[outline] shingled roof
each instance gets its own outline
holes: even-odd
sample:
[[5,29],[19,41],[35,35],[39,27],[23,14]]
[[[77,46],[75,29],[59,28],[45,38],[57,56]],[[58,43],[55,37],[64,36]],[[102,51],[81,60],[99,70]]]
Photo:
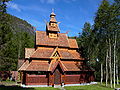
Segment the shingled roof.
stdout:
[[39,48],[29,57],[36,58],[50,58],[50,57],[52,54],[54,50],[54,48]]
[[68,36],[67,38],[66,34],[62,33],[58,33],[58,38],[49,38],[46,32],[42,31],[36,31],[36,45],[40,45],[49,46],[54,46],[65,47],[69,47]]
[[19,71],[25,71],[26,69],[29,65],[29,61],[27,59],[27,62],[26,60],[18,70]]
[[61,65],[60,66],[64,73],[64,71],[90,71],[88,70],[92,71],[90,70],[94,71],[89,67],[81,64],[81,62],[77,62],[73,61],[69,62],[70,61],[65,61],[55,60],[51,61],[50,65],[48,61],[37,60],[33,60],[29,63],[28,61],[24,62],[24,63],[19,69],[19,71],[49,71],[53,72],[53,69],[54,71],[57,66],[57,65]]
[[33,60],[30,62],[29,63],[27,59],[26,63],[25,61],[24,64],[20,67],[18,71],[48,71],[49,65],[48,61],[42,61],[38,60],[40,61]]
[[49,64],[48,61],[34,61],[34,59],[26,69],[26,71],[48,71]]
[[[38,48],[38,50],[37,48],[35,52],[34,50],[34,53],[29,57],[32,58],[36,58],[43,59],[41,58],[45,59],[43,58],[47,59],[51,59],[51,57],[53,54],[54,52],[55,54],[56,48]],[[84,58],[81,58],[80,54],[77,52],[75,51],[77,50],[75,50],[61,49],[57,48],[57,51],[60,56],[61,59],[66,59],[70,60],[71,59],[80,60],[84,60]]]
[[69,40],[69,44],[70,48],[78,48],[78,46],[76,40],[77,39],[67,39]]
[[35,49],[36,48],[25,48],[25,58],[28,58],[34,53]]
[[46,32],[42,31],[36,31],[36,45],[40,45],[49,46],[54,46],[65,47],[74,48],[78,48],[78,47],[77,43],[75,39],[68,39],[68,38],[65,33],[58,33],[58,38],[49,38]]
[[77,62],[71,61],[72,62],[66,61],[61,61],[66,68],[66,71],[95,71],[93,70],[92,69],[92,68],[85,65],[81,65],[83,64],[81,62]]
[[76,50],[69,50],[59,49],[60,55],[61,55],[61,59],[74,59],[79,60],[77,59],[81,60],[84,60],[80,55],[77,51],[76,53]]

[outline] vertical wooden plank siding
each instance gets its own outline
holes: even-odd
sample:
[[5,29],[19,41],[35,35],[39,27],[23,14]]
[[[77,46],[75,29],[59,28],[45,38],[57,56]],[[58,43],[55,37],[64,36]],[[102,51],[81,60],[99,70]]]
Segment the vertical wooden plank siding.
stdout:
[[48,85],[48,77],[45,76],[47,75],[27,75],[27,79],[25,80],[27,80],[26,85]]
[[64,83],[67,84],[71,84],[84,83],[89,83],[90,81],[94,81],[94,79],[93,74],[92,74],[88,76],[87,75],[86,73],[82,73],[84,74],[76,75],[65,75],[65,78]]

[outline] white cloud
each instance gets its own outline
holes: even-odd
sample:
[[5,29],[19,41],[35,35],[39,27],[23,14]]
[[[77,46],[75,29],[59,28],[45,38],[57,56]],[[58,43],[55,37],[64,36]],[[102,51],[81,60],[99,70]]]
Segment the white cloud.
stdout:
[[57,1],[55,0],[40,0],[41,3],[43,3],[53,4]]
[[77,1],[78,0],[63,0],[64,2],[69,3]]
[[21,10],[18,5],[18,4],[12,2],[8,2],[7,4],[6,2],[7,6],[20,12]]

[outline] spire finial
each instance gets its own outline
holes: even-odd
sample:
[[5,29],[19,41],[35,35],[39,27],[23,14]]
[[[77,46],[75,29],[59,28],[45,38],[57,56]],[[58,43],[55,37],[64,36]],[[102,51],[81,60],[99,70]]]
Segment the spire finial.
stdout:
[[52,12],[50,16],[51,17],[52,16],[56,16],[54,12],[54,8],[52,8]]
[[54,13],[54,8],[52,8],[52,12]]

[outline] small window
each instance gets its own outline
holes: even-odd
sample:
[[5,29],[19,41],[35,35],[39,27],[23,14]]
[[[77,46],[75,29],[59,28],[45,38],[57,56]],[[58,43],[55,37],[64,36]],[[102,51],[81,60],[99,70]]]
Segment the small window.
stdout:
[[53,33],[49,33],[49,38],[57,38],[57,34]]
[[55,27],[57,25],[55,23],[51,23],[51,26]]

